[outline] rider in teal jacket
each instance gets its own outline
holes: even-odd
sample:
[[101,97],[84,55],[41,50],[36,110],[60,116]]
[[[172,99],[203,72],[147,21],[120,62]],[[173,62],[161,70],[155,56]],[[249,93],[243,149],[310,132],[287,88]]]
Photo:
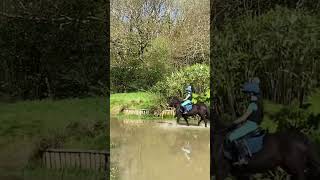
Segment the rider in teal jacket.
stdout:
[[[261,122],[262,116],[262,110],[259,102],[258,102],[260,94],[259,81],[260,80],[256,78],[251,82],[244,84],[243,88],[243,92],[248,94],[250,97],[250,103],[246,111],[240,118],[233,122],[236,126],[237,125],[241,124],[242,125],[229,134],[228,139],[232,142],[236,141],[242,137],[253,131],[257,129],[260,122]],[[240,157],[239,163],[243,164],[247,164],[246,159],[244,156]],[[242,147],[237,147],[240,148],[244,148]]]
[[185,106],[189,104],[192,104],[192,88],[189,84],[189,86],[187,86],[186,91],[186,96],[184,100],[183,98],[183,103],[181,105],[184,111],[183,114],[186,114],[188,112],[186,107]]

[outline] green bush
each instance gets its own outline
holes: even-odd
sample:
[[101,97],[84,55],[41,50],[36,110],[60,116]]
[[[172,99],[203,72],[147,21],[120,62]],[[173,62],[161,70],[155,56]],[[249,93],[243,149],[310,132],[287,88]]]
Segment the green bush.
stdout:
[[153,92],[160,93],[163,97],[167,98],[171,96],[176,96],[181,97],[184,95],[184,91],[187,85],[190,84],[193,86],[194,90],[194,100],[195,102],[202,101],[202,102],[208,100],[208,95],[210,95],[210,86],[209,67],[208,65],[200,64],[196,64],[177,71],[168,76],[163,80],[157,83],[152,89]]
[[209,102],[210,104],[210,90],[207,90],[206,92],[199,94],[194,93],[193,96],[192,102],[195,104],[195,103],[199,103],[203,102],[208,104]]
[[277,125],[277,131],[293,130],[297,130],[307,134],[312,134],[314,130],[317,131],[320,118],[320,115],[316,115],[311,111],[307,109],[303,109],[298,107],[297,103],[292,103],[291,105],[282,107],[279,112],[270,115],[270,117]]
[[295,99],[299,99],[303,95],[309,95],[312,89],[319,86],[319,71],[315,70],[320,67],[319,59],[320,45],[320,23],[318,15],[310,14],[301,10],[292,10],[285,8],[278,7],[260,16],[256,16],[240,17],[238,21],[233,21],[225,26],[224,30],[215,32],[213,51],[213,72],[214,83],[219,82],[218,90],[224,104],[230,104],[228,109],[232,108],[235,100],[241,96],[240,89],[240,85],[250,78],[257,76],[261,78],[261,86],[264,98],[269,99],[277,103],[288,104]]
[[122,56],[111,54],[111,61],[114,63],[111,63],[110,75],[111,85],[111,92],[123,92],[142,91],[150,89],[152,86],[162,79],[167,73],[171,71],[171,66],[169,66],[169,62],[171,59],[171,48],[169,43],[170,41],[163,37],[154,38],[150,43],[145,49],[143,53],[139,55],[132,50],[127,52],[121,52],[126,54]]

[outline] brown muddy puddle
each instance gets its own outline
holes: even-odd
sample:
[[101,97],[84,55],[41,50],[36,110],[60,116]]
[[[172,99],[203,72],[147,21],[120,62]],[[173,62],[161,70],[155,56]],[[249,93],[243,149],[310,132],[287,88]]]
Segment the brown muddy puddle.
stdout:
[[111,163],[117,166],[119,174],[110,180],[181,180],[209,180],[210,166],[209,160],[210,156],[210,141],[209,127],[205,127],[178,125],[173,121],[149,121],[123,120],[111,119]]

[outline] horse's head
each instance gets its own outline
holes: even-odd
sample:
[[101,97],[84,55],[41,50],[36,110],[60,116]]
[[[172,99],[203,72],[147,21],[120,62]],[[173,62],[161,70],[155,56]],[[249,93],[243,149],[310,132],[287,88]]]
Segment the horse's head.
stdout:
[[169,97],[168,100],[169,107],[175,107],[175,108],[179,106],[181,102],[179,98],[177,97]]

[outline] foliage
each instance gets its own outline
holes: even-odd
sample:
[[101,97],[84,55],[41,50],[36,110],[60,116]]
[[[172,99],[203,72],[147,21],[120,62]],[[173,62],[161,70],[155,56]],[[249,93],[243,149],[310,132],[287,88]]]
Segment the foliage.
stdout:
[[213,51],[213,68],[211,72],[214,72],[213,77],[213,83],[226,109],[231,109],[235,115],[236,101],[242,98],[240,91],[240,85],[249,79],[256,76],[260,78],[263,97],[278,103],[288,104],[295,99],[299,100],[300,106],[303,102],[305,96],[310,94],[312,89],[319,86],[319,73],[318,69],[320,68],[319,57],[320,48],[319,44],[320,32],[320,22],[317,15],[309,14],[301,10],[291,10],[279,7],[259,16],[252,17],[248,16],[239,17],[240,20],[232,23],[226,24],[223,31],[215,31]]
[[209,63],[209,1],[205,0],[197,1],[194,0],[190,1],[150,0],[113,0],[111,3],[111,70],[111,90],[115,93],[149,90],[155,84],[161,80],[169,73],[173,72],[178,69],[197,63]]
[[207,100],[209,92],[209,68],[207,65],[201,64],[196,64],[177,71],[168,76],[162,81],[161,81],[155,85],[152,89],[153,92],[159,93],[166,99],[167,97],[174,96],[182,97],[185,92],[185,89],[188,84],[192,84],[195,95],[195,100],[199,100],[205,98],[205,100]]
[[17,99],[31,99],[75,97],[105,94],[107,83],[106,60],[105,43],[106,39],[105,35],[106,27],[104,20],[104,14],[106,5],[103,1],[77,0],[66,0],[44,1],[29,0],[27,3],[19,0],[13,0],[11,1],[4,1],[0,6],[0,46],[1,50],[0,55],[0,97],[7,96]]
[[306,0],[302,1],[298,0],[270,0],[266,1],[260,0],[242,0],[238,1],[230,0],[215,0],[212,4],[212,18],[211,18],[214,28],[223,29],[226,24],[236,21],[239,17],[244,16],[258,16],[263,14],[273,9],[277,6],[285,7],[291,9],[299,9],[310,12],[314,13],[318,13],[318,9],[320,8],[320,2],[317,0]]
[[203,102],[208,103],[210,102],[210,90],[207,90],[206,92],[199,94],[193,93],[192,102],[194,104]]
[[122,61],[121,56],[112,56],[111,75],[111,88],[112,92],[125,92],[135,90],[142,90],[147,89],[154,84],[163,78],[163,77],[171,68],[168,63],[171,54],[170,47],[168,39],[162,37],[158,37],[151,41],[149,45],[143,55],[142,54],[140,60],[138,56],[130,54],[133,52],[128,51],[126,57]]
[[299,108],[299,106],[293,103],[289,106],[285,106],[279,110],[280,111],[276,113],[271,115],[270,117],[277,125],[277,131],[293,130],[293,129],[306,133],[310,133],[311,130],[316,129],[318,128],[318,124],[320,119],[319,116],[314,115],[313,113],[307,110]]

